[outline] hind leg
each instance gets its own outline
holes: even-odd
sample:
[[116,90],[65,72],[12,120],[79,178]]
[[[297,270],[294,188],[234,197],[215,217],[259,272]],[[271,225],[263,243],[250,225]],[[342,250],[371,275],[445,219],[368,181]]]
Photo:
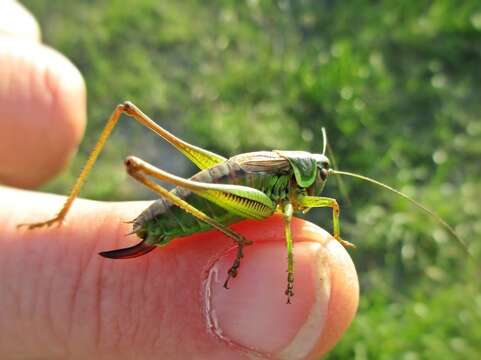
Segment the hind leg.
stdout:
[[81,172],[73,186],[63,206],[55,217],[46,221],[28,224],[19,224],[18,227],[26,226],[31,229],[47,226],[48,227],[54,224],[61,225],[83,186],[98,157],[111,133],[117,124],[122,114],[125,114],[156,133],[174,146],[201,169],[207,168],[227,160],[221,156],[190,144],[178,138],[157,124],[146,115],[138,108],[130,102],[126,101],[115,108],[102,131],[96,144],[90,153],[86,162]]
[[[165,172],[158,169],[140,159],[133,157],[128,157],[125,162],[128,174],[162,197],[190,214],[198,219],[207,223],[222,232],[233,240],[237,245],[237,252],[236,257],[231,267],[228,272],[228,276],[226,281],[224,287],[228,288],[228,283],[230,278],[238,276],[237,275],[243,253],[244,246],[250,244],[243,236],[217,221],[166,189],[162,186],[148,179],[146,175],[149,175],[161,180],[169,182],[169,177],[167,177]],[[145,250],[138,248],[139,252]],[[122,251],[123,249],[116,251]],[[101,254],[105,256],[105,253]]]

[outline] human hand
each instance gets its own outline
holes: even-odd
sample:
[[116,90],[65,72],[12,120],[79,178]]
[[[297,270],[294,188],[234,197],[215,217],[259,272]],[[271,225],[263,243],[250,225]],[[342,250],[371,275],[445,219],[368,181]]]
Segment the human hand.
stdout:
[[[293,233],[295,241],[295,294],[292,305],[285,304],[286,260],[282,219],[275,217],[259,222],[247,221],[232,226],[255,244],[246,248],[238,277],[232,280],[228,291],[222,285],[235,252],[232,241],[218,232],[210,232],[175,240],[165,247],[145,256],[131,260],[111,261],[96,255],[99,251],[128,246],[139,239],[124,236],[131,230],[123,221],[132,219],[147,206],[147,202],[106,203],[77,199],[63,227],[28,231],[15,226],[20,223],[41,221],[52,217],[62,205],[63,197],[0,187],[0,309],[0,358],[121,359],[125,358],[204,359],[240,359],[252,357],[253,353],[281,359],[299,359],[318,358],[332,347],[349,325],[357,308],[358,284],[354,266],[344,249],[324,231],[309,223],[294,218]],[[46,181],[62,169],[82,137],[85,120],[85,90],[81,75],[67,59],[38,42],[34,31],[18,33],[9,25],[8,35],[0,37],[0,182],[13,186],[34,187]],[[21,12],[14,1],[1,4],[2,10],[9,6]],[[28,17],[28,13],[19,12],[18,19]],[[12,13],[1,11],[0,16]]]

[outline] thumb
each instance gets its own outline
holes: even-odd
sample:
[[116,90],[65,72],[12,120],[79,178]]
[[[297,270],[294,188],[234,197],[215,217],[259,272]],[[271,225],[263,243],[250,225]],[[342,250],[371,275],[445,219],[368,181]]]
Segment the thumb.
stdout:
[[293,236],[295,240],[295,294],[292,304],[287,305],[284,293],[287,277],[282,218],[275,216],[265,221],[245,221],[232,227],[255,244],[245,249],[238,277],[232,280],[228,290],[221,287],[235,254],[232,241],[216,230],[174,240],[168,245],[142,257],[126,260],[109,260],[96,255],[99,251],[128,246],[139,241],[133,236],[125,237],[131,227],[122,221],[133,219],[148,203],[104,203],[82,200],[77,201],[68,216],[68,223],[61,227],[29,231],[16,229],[16,223],[42,220],[54,214],[62,202],[63,197],[0,188],[0,198],[15,206],[14,211],[0,207],[0,272],[3,285],[0,289],[0,306],[4,310],[0,322],[0,358],[11,358],[13,353],[18,357],[121,359],[125,358],[228,359],[242,359],[256,356],[283,359],[315,358],[329,350],[343,333],[354,316],[358,299],[358,284],[353,264],[344,249],[324,231],[312,224],[297,219],[293,221]]

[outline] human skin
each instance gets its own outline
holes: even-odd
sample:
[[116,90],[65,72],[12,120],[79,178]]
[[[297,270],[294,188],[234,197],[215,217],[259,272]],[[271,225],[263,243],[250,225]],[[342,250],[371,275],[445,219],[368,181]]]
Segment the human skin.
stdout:
[[[112,203],[77,200],[62,226],[30,230],[16,228],[19,223],[42,221],[52,217],[62,205],[64,197],[0,186],[0,309],[0,358],[17,359],[43,358],[54,359],[127,359],[131,358],[196,359],[248,359],[254,355],[278,359],[315,359],[328,352],[340,338],[354,317],[358,301],[358,281],[351,259],[341,245],[322,229],[298,218],[293,221],[295,265],[295,294],[290,305],[285,304],[286,260],[282,218],[278,216],[262,221],[247,221],[231,226],[255,243],[246,249],[238,277],[232,280],[228,290],[221,287],[236,250],[232,241],[216,230],[174,240],[167,246],[142,257],[128,260],[109,260],[96,255],[99,251],[128,246],[139,241],[134,235],[125,236],[132,229],[125,222],[136,217],[150,203],[146,202],[126,202]],[[10,28],[0,40],[0,144],[8,143],[10,147],[0,148],[1,169],[0,183],[27,188],[32,188],[47,181],[63,168],[80,141],[85,125],[85,86],[80,73],[66,58],[38,42],[38,36],[15,35],[15,29]]]

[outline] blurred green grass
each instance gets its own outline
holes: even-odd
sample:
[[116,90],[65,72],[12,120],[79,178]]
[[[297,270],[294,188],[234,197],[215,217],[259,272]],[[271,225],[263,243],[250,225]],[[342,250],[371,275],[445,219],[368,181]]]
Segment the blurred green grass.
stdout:
[[[292,149],[318,152],[322,149],[321,126],[325,126],[340,167],[373,177],[399,188],[436,210],[466,239],[474,253],[481,259],[481,118],[481,4],[476,1],[379,1],[354,0],[349,2],[317,1],[191,1],[163,2],[151,0],[129,1],[65,1],[29,0],[24,2],[40,21],[45,42],[67,55],[83,72],[88,86],[89,120],[87,135],[71,168],[44,189],[66,194],[103,124],[116,104],[126,99],[132,100],[162,125],[188,141],[224,155],[263,149]],[[342,209],[343,236],[359,246],[352,254],[362,282],[360,311],[349,331],[327,359],[476,359],[481,357],[481,289],[478,271],[444,230],[409,204],[367,184],[345,178],[353,204]],[[126,154],[137,154],[177,175],[188,176],[196,170],[148,131],[125,120],[114,135],[82,195],[105,200],[154,198],[125,176],[121,160]],[[329,212],[315,212],[317,222],[330,229]],[[339,199],[339,192],[332,179],[326,193]]]

